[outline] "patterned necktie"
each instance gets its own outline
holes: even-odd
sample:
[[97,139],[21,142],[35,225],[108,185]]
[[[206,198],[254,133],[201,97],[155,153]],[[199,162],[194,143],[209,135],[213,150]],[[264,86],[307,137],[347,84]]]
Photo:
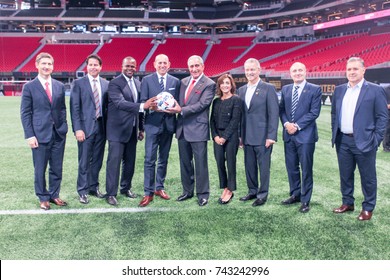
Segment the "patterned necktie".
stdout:
[[49,85],[49,82],[46,82],[45,85],[45,91],[49,99],[50,103],[52,103],[52,96]]
[[164,77],[160,77],[160,84],[161,92],[163,92],[165,88],[164,85]]
[[298,92],[299,86],[295,86],[294,89],[293,95],[292,97],[291,114],[291,118],[294,123],[294,117],[298,101]]
[[133,95],[133,99],[136,104],[137,101],[137,93],[135,85],[133,79],[129,79],[129,84],[131,91]]
[[185,100],[184,104],[186,104],[193,88],[195,83],[196,83],[196,79],[193,79],[192,82],[188,88],[188,89],[185,96]]
[[99,92],[97,86],[97,80],[95,79],[93,79],[93,89],[92,87],[94,99],[96,111],[96,118],[99,118],[101,116],[100,109],[100,99]]

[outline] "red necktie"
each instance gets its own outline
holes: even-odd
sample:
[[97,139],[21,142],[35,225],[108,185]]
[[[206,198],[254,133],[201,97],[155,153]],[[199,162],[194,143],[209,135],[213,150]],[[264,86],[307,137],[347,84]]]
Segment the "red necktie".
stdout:
[[188,88],[187,92],[186,92],[184,104],[186,104],[193,88],[195,83],[196,83],[196,79],[193,79],[192,82]]
[[51,104],[52,101],[52,97],[51,92],[49,86],[49,82],[46,82],[45,85],[46,86],[45,89],[47,95]]

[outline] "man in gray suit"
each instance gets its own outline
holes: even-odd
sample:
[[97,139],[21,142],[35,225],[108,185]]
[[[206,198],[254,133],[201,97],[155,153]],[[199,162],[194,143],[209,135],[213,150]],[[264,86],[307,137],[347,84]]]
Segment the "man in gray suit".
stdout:
[[106,114],[108,81],[100,77],[99,74],[102,68],[102,61],[100,57],[95,54],[90,54],[86,60],[88,74],[84,77],[74,81],[71,91],[70,102],[70,109],[73,131],[78,143],[78,168],[77,189],[80,203],[89,204],[88,194],[93,195],[99,198],[105,197],[99,190],[99,173],[101,169],[103,160],[106,140],[105,133],[105,122]]
[[[245,61],[244,68],[248,84],[243,86],[238,89],[238,93],[243,102],[243,114],[241,132],[241,140],[244,147],[244,155],[247,184],[249,189],[248,194],[240,198],[241,201],[246,201],[256,199],[251,206],[259,206],[264,204],[267,200],[270,180],[270,166],[272,149],[272,145],[276,142],[277,138],[279,110],[277,94],[274,86],[268,83],[262,82],[259,75],[261,70],[259,61],[253,58],[251,58]],[[260,170],[260,189],[258,181],[258,167]]]
[[[204,63],[201,57],[195,55],[188,58],[188,65],[191,76],[184,78],[181,82],[179,100],[175,107],[169,110],[169,111],[178,113],[176,136],[178,140],[180,161],[181,177],[183,188],[183,194],[178,197],[177,201],[183,201],[193,197],[195,182],[199,206],[203,206],[208,203],[209,193],[209,178],[208,167],[207,142],[210,138],[209,125],[209,109],[212,101],[215,95],[216,85],[211,79],[204,75]],[[195,162],[195,169],[194,171],[193,158]]]
[[[66,117],[65,92],[64,84],[50,77],[53,71],[54,59],[49,53],[41,53],[37,55],[35,64],[38,71],[38,76],[33,80],[25,84],[22,91],[21,106],[21,120],[24,130],[24,134],[29,146],[32,150],[34,169],[34,183],[35,193],[40,201],[40,208],[44,210],[50,210],[50,201],[58,206],[67,206],[66,202],[59,198],[62,179],[63,161],[66,137],[68,129]],[[49,163],[49,187],[47,190],[45,175]]]
[[[147,206],[153,199],[154,194],[166,200],[170,199],[169,195],[165,192],[164,183],[167,171],[168,159],[172,141],[173,134],[176,128],[176,119],[175,114],[171,113],[161,112],[154,110],[146,110],[144,129],[146,138],[145,143],[144,178],[144,196],[139,205],[141,208]],[[168,74],[170,64],[168,56],[160,54],[155,57],[154,65],[156,72],[147,76],[142,79],[141,88],[141,102],[144,102],[162,92],[169,92],[178,101],[180,86],[180,80]],[[156,166],[157,154],[158,156],[157,173]]]

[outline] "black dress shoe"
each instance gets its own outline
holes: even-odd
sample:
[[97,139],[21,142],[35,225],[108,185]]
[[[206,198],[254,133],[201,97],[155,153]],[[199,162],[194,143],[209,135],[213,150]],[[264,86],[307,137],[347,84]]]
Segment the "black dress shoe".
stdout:
[[225,201],[221,199],[221,204],[227,204],[233,199],[234,195],[234,193],[232,193],[230,198],[228,199],[230,200]]
[[260,206],[264,204],[265,204],[266,200],[258,198],[259,199],[257,199],[253,202],[252,206],[257,207],[255,206]]
[[98,190],[94,191],[89,191],[89,195],[96,196],[94,197],[101,198],[105,198],[105,195]]
[[201,206],[205,206],[208,202],[208,200],[204,198],[202,198],[198,200],[198,205]]
[[139,196],[130,190],[128,190],[124,192],[121,192],[121,194],[129,198],[136,198]]
[[107,196],[106,199],[107,203],[113,206],[116,206],[118,204],[117,200],[115,196]]
[[246,201],[251,200],[256,198],[256,195],[254,194],[247,194],[247,195],[240,198],[240,201]]
[[89,203],[88,196],[84,194],[85,195],[80,195],[79,199],[80,203],[84,204],[88,204]]
[[282,201],[281,204],[286,205],[288,205],[300,202],[300,198],[292,195],[293,196],[291,196],[287,199]]
[[191,198],[194,197],[188,194],[183,194],[177,198],[177,201],[183,201]]
[[302,203],[300,209],[299,207],[299,212],[304,213],[310,212],[308,211],[310,210],[309,203]]

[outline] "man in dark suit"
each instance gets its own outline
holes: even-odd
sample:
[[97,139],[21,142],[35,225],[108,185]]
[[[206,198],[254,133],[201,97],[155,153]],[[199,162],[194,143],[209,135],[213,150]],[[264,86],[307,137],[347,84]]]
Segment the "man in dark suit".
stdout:
[[373,211],[376,205],[377,188],[376,165],[376,156],[377,150],[383,138],[386,125],[388,118],[388,113],[385,92],[383,88],[373,83],[367,82],[364,78],[365,69],[363,59],[356,57],[350,57],[347,63],[346,69],[347,83],[336,87],[333,95],[331,115],[332,133],[332,147],[335,143],[339,166],[340,180],[340,187],[342,195],[342,205],[332,211],[335,213],[343,213],[354,210],[354,172],[357,164],[359,170],[364,198],[362,205],[362,210],[358,216],[358,220],[363,221],[371,219]]
[[109,204],[114,206],[118,203],[116,198],[119,182],[121,163],[122,165],[122,172],[120,186],[120,192],[128,197],[135,198],[136,196],[131,190],[131,183],[135,167],[136,151],[137,139],[142,140],[144,136],[143,131],[143,122],[144,110],[155,104],[153,103],[155,98],[150,99],[144,103],[139,103],[140,82],[133,77],[136,70],[137,64],[134,58],[129,56],[124,58],[122,64],[122,74],[110,81],[108,88],[108,102],[107,117],[106,136],[109,143],[107,164],[106,171],[106,199]]
[[[238,89],[238,93],[243,102],[243,114],[241,126],[241,141],[244,146],[244,156],[246,177],[248,188],[248,194],[240,198],[241,201],[246,201],[256,199],[251,206],[259,206],[264,204],[267,200],[270,180],[270,168],[272,148],[277,139],[279,108],[277,94],[274,86],[268,83],[261,81],[260,76],[261,69],[259,61],[253,58],[249,58],[244,64],[245,73],[248,83]],[[260,170],[260,189],[258,179],[258,167]]]
[[[172,141],[173,134],[176,129],[176,119],[175,114],[153,110],[147,110],[145,117],[145,123],[144,127],[146,136],[145,143],[144,178],[144,196],[139,205],[141,208],[147,206],[153,199],[154,195],[161,197],[162,199],[169,200],[170,196],[165,192],[164,183],[167,172],[168,159]],[[169,58],[165,54],[160,54],[155,57],[154,65],[156,72],[147,76],[142,79],[141,88],[141,102],[144,102],[164,91],[171,93],[176,100],[178,100],[180,85],[180,80],[168,74],[170,66]],[[156,168],[157,154],[158,156],[157,171]]]
[[[290,75],[294,83],[284,86],[281,92],[280,113],[280,117],[283,128],[283,133],[285,160],[290,189],[290,197],[281,203],[285,205],[301,202],[300,212],[305,213],[310,210],[310,203],[313,186],[313,160],[315,144],[318,140],[318,134],[316,120],[320,114],[322,93],[320,87],[306,81],[306,68],[304,64],[297,62],[290,67]],[[302,173],[300,172],[300,166]]]
[[[175,107],[169,110],[169,111],[178,113],[176,136],[178,140],[180,161],[181,179],[183,187],[183,194],[178,197],[176,201],[183,201],[193,197],[195,184],[196,184],[196,191],[198,199],[198,205],[203,206],[208,203],[209,193],[209,178],[208,167],[207,142],[210,138],[209,125],[209,109],[212,101],[215,95],[216,86],[214,81],[204,75],[204,64],[203,59],[199,56],[194,55],[189,58],[187,62],[191,76],[184,78],[181,82],[179,100]],[[195,171],[194,169],[193,158],[195,162]]]
[[390,86],[386,86],[385,89],[387,101],[387,105],[389,116],[389,117],[386,128],[383,143],[383,150],[386,152],[390,152]]
[[70,102],[70,109],[73,131],[78,143],[78,167],[77,190],[79,197],[79,201],[84,204],[89,203],[88,194],[94,195],[99,198],[105,197],[99,190],[99,173],[102,166],[106,141],[105,130],[106,107],[107,107],[106,93],[108,88],[108,81],[100,77],[99,74],[102,68],[102,61],[100,57],[95,54],[90,54],[86,60],[88,74],[84,77],[74,81],[71,91]]
[[[40,208],[44,210],[50,210],[50,202],[60,206],[67,206],[66,202],[59,198],[62,178],[63,162],[66,136],[68,129],[66,117],[65,92],[64,84],[50,77],[53,70],[54,59],[49,53],[41,53],[37,55],[35,64],[38,71],[38,76],[33,80],[25,84],[22,91],[21,106],[21,120],[26,138],[29,146],[32,150],[32,154],[34,167],[34,183],[35,193],[40,201]],[[49,163],[49,188],[47,191],[45,174],[46,169]]]

